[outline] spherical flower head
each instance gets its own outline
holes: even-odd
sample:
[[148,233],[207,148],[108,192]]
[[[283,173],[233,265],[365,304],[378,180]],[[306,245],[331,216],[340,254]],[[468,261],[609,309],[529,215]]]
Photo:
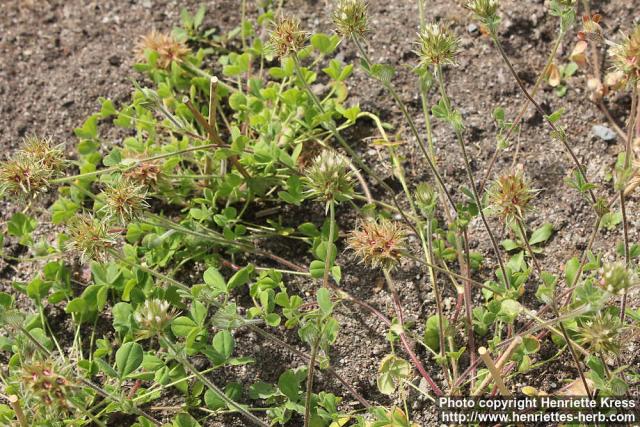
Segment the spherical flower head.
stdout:
[[467,8],[471,10],[481,22],[483,24],[492,32],[496,29],[499,22],[499,17],[497,13],[499,6],[499,0],[472,0],[467,3]]
[[135,48],[136,59],[140,61],[146,61],[146,52],[151,51],[155,52],[159,55],[155,64],[162,69],[168,69],[173,61],[181,61],[190,53],[190,49],[181,41],[177,40],[171,35],[162,33],[153,30],[142,38]]
[[140,163],[140,164],[124,173],[124,178],[135,184],[139,185],[145,188],[156,188],[162,178],[163,173],[161,167],[158,163],[150,161]]
[[608,292],[615,295],[621,295],[632,286],[635,280],[635,276],[630,269],[628,269],[622,262],[616,262],[614,263],[606,264],[601,270],[601,278],[600,283],[603,288]]
[[72,385],[54,361],[46,360],[36,360],[22,364],[22,372],[21,374],[22,382],[26,387],[41,404],[38,409],[51,413],[68,412],[71,408],[69,399],[73,391]]
[[399,223],[385,219],[369,220],[364,222],[355,230],[351,232],[348,241],[348,247],[354,251],[356,255],[363,263],[368,264],[374,268],[381,268],[389,271],[395,268],[398,264],[403,253],[406,252],[406,230]]
[[123,177],[119,177],[106,186],[102,193],[103,200],[105,204],[100,210],[105,212],[106,219],[114,219],[125,225],[132,221],[139,219],[144,213],[145,209],[149,208],[146,198],[146,191],[143,186],[139,185],[128,179]]
[[63,152],[59,147],[55,146],[50,138],[44,138],[33,136],[29,136],[24,139],[21,151],[27,156],[40,163],[45,168],[50,171],[52,175],[54,175],[61,171],[64,164],[64,156]]
[[496,180],[489,190],[489,204],[488,211],[499,218],[506,223],[510,223],[516,220],[522,220],[530,207],[530,202],[535,194],[535,190],[531,190],[522,170],[516,170],[516,171],[503,175]]
[[615,44],[609,49],[609,53],[612,59],[614,69],[623,73],[630,82],[637,82],[640,78],[640,25],[637,25],[632,33],[624,38],[623,43]]
[[366,33],[368,29],[367,3],[363,0],[342,0],[337,3],[333,13],[333,21],[337,34],[344,38],[348,38],[352,36],[357,37],[363,37]]
[[325,150],[315,157],[310,166],[307,167],[304,172],[304,181],[311,197],[317,198],[325,201],[328,203],[333,201],[340,202],[351,199],[353,194],[353,175],[348,168],[347,161],[338,153]]
[[299,51],[304,48],[307,37],[306,31],[301,30],[299,21],[296,19],[288,17],[283,17],[275,24],[271,32],[268,46],[279,58],[284,58]]
[[78,254],[83,263],[92,260],[99,262],[106,262],[110,257],[110,252],[117,244],[117,234],[113,233],[109,230],[108,225],[101,221],[94,219],[91,215],[82,214],[72,217],[67,227],[66,233],[68,237],[66,244],[67,250]]
[[620,349],[619,336],[623,328],[620,318],[608,312],[605,314],[599,313],[591,320],[586,322],[579,328],[579,335],[582,343],[596,353],[609,353],[618,354]]
[[158,335],[163,332],[175,316],[175,311],[170,306],[169,302],[159,299],[148,299],[140,306],[139,306],[134,314],[134,319],[140,328],[139,332],[140,338],[146,338]]
[[48,187],[52,172],[31,156],[21,152],[17,152],[13,157],[0,164],[0,191],[20,198],[33,198],[37,193],[45,191]]
[[459,50],[460,44],[458,39],[450,29],[439,23],[432,23],[426,25],[424,29],[419,33],[419,39],[418,43],[419,49],[417,53],[420,59],[420,64],[426,67],[433,65],[456,65],[455,56]]

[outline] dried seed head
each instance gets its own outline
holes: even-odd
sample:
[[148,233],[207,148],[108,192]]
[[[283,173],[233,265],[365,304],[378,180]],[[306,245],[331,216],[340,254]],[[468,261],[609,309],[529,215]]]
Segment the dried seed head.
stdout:
[[399,263],[402,253],[406,251],[406,231],[399,223],[384,219],[378,220],[368,220],[364,222],[355,230],[351,232],[348,241],[348,247],[353,250],[363,263],[369,264],[373,268],[382,268],[386,270],[390,270],[396,267]]
[[471,10],[481,22],[484,25],[491,31],[496,31],[500,19],[497,13],[499,6],[499,0],[472,0],[467,3],[467,8]]
[[70,399],[73,389],[69,381],[54,361],[48,360],[35,360],[28,363],[23,363],[21,377],[23,383],[26,387],[36,398],[42,402],[39,409],[45,412],[58,412],[67,413],[71,408]]
[[166,69],[170,67],[172,62],[176,61],[180,61],[190,53],[190,49],[181,41],[179,41],[170,35],[160,33],[154,30],[144,36],[136,46],[135,51],[137,61],[146,61],[146,51],[155,51],[158,55],[156,64],[159,68]]
[[414,192],[416,204],[421,211],[426,217],[431,217],[435,209],[437,202],[437,197],[433,187],[429,183],[422,182],[417,185]]
[[366,33],[368,29],[367,3],[363,0],[340,0],[335,7],[333,14],[333,21],[337,34],[344,38],[348,38],[352,36],[357,37],[363,37]]
[[158,299],[148,299],[142,305],[138,307],[134,315],[134,319],[140,328],[140,335],[144,337],[149,337],[157,335],[163,332],[175,316],[176,312],[170,308],[170,305],[167,301]]
[[503,175],[496,180],[489,190],[489,201],[488,212],[500,218],[504,223],[509,223],[515,220],[522,220],[525,214],[529,209],[529,204],[536,192],[530,189],[522,170],[519,169],[511,173]]
[[623,328],[620,318],[608,312],[605,314],[599,313],[591,320],[582,325],[579,330],[579,335],[582,343],[596,353],[609,353],[618,354],[620,349],[619,336]]
[[600,15],[595,14],[591,16],[585,15],[582,19],[582,30],[578,34],[578,39],[584,41],[588,40],[596,42],[600,42],[603,40],[602,29],[599,23],[600,21]]
[[124,225],[140,218],[149,206],[146,200],[146,191],[143,186],[139,185],[124,177],[120,177],[108,184],[102,193],[105,205],[99,210],[105,212],[105,218],[110,219],[115,219]]
[[110,258],[109,253],[117,244],[117,234],[110,232],[107,224],[97,220],[90,215],[83,214],[72,217],[67,228],[66,233],[69,238],[66,243],[67,249],[79,255],[82,262],[93,260],[100,262],[105,262]]
[[154,162],[148,162],[141,162],[140,164],[124,173],[124,177],[133,183],[141,186],[145,188],[156,188],[162,177],[162,170],[160,165]]
[[419,50],[417,53],[420,59],[420,64],[426,67],[432,65],[456,65],[455,56],[459,50],[460,42],[450,29],[439,23],[432,23],[427,25],[419,34],[419,42],[418,40]]
[[269,46],[277,57],[284,58],[303,49],[308,35],[300,28],[300,24],[297,19],[286,17],[282,17],[274,26],[270,35]]
[[607,264],[601,269],[601,277],[600,284],[609,293],[617,295],[621,295],[632,286],[635,280],[635,276],[631,270],[627,268],[623,263],[619,262]]
[[33,198],[37,193],[45,191],[49,184],[49,180],[51,177],[51,172],[40,163],[36,161],[32,157],[18,151],[13,157],[0,164],[0,192],[23,198]]
[[614,69],[623,73],[630,82],[637,82],[640,78],[640,25],[637,25],[631,35],[625,36],[623,42],[619,44],[615,44],[609,49],[609,53],[612,59]]
[[0,165],[0,191],[24,198],[32,198],[47,189],[51,179],[58,175],[64,164],[63,152],[57,147],[53,146],[50,139],[30,136],[24,139],[22,146],[13,156]]
[[53,146],[51,138],[44,138],[33,136],[29,136],[24,139],[21,151],[27,156],[38,162],[47,169],[54,175],[61,171],[64,163],[64,155],[62,150],[58,146]]
[[353,192],[353,176],[344,157],[335,152],[325,150],[315,157],[311,165],[306,168],[304,172],[304,180],[309,193],[312,197],[324,200],[328,203],[332,201],[339,202],[351,199]]

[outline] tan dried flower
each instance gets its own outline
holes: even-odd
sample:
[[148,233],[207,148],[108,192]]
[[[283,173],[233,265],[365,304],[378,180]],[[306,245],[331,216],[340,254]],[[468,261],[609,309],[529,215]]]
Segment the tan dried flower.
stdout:
[[177,40],[171,35],[161,33],[154,30],[141,38],[140,42],[136,45],[135,52],[137,61],[147,61],[146,51],[155,51],[158,55],[156,64],[159,68],[166,69],[170,67],[172,62],[182,60],[190,53],[190,49],[181,41]]
[[288,17],[282,17],[274,26],[270,35],[269,46],[278,57],[284,58],[303,49],[305,45],[307,37],[307,33],[300,29],[300,22],[296,19]]
[[351,232],[348,241],[348,247],[353,250],[363,263],[369,264],[373,268],[382,268],[386,270],[390,270],[396,267],[399,263],[402,253],[406,251],[406,231],[401,224],[382,218],[378,220],[369,220],[365,221],[355,230]]
[[530,209],[530,202],[537,191],[531,190],[522,170],[518,169],[513,172],[503,175],[496,180],[489,190],[489,205],[487,209],[489,213],[498,217],[504,222],[509,223],[515,220],[523,220],[525,213]]

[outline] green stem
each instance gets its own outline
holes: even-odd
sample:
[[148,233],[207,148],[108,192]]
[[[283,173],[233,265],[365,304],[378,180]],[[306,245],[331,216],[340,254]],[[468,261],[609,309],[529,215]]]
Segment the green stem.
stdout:
[[[510,281],[503,262],[498,244],[484,213],[482,204],[475,182],[466,150],[466,146],[460,129],[453,125],[458,144],[462,152],[464,165],[478,211],[486,231],[489,237],[503,277],[506,287],[510,288]],[[436,76],[441,94],[449,111],[451,108],[451,102],[446,92],[441,66],[437,65],[435,69]]]
[[52,184],[58,184],[80,179],[96,176],[107,173],[116,172],[125,172],[139,166],[140,164],[165,158],[190,152],[208,149],[214,147],[221,147],[221,144],[208,144],[199,146],[162,154],[150,157],[145,159],[137,160],[127,167],[115,166],[107,168],[72,176],[66,176],[48,181]]
[[311,403],[313,391],[313,386],[315,366],[321,337],[321,333],[319,333],[312,346],[312,350],[308,364],[307,380],[306,387],[305,400],[305,404],[304,427],[308,427],[311,419]]
[[[399,107],[413,134],[417,141],[419,146],[425,157],[428,165],[443,193],[450,204],[453,211],[457,212],[456,206],[452,198],[445,185],[442,177],[435,166],[433,160],[427,151],[423,140],[419,133],[415,124],[405,104],[400,98],[394,88],[389,82],[381,81],[382,84],[385,89],[391,96]],[[370,69],[371,62],[366,52],[360,42],[357,36],[353,36],[352,39],[358,50],[363,60]]]
[[[631,146],[634,130],[634,122],[636,115],[636,110],[638,107],[638,82],[633,81],[632,101],[630,114],[627,125],[627,137],[625,143],[625,154],[623,174],[622,176],[626,177],[627,172],[631,165],[631,159],[632,155]],[[621,186],[619,194],[620,198],[620,204],[622,216],[623,230],[624,245],[625,263],[627,269],[631,266],[631,261],[628,225],[625,202],[625,191],[626,183]],[[625,288],[620,305],[620,320],[624,324],[627,299],[627,291]]]
[[323,287],[328,288],[329,286],[329,276],[331,268],[333,253],[333,245],[335,230],[335,203],[332,199],[329,203],[330,219],[328,240],[326,249],[326,253],[323,276]]
[[[548,57],[543,71],[539,74],[537,79],[531,92],[531,96],[535,97],[539,89],[547,74],[550,67],[553,62],[562,41],[566,32],[560,32],[554,43],[553,47]],[[504,139],[505,143],[507,144],[513,132],[518,126],[527,110],[529,104],[529,100],[525,99],[516,118],[509,128],[508,132]],[[482,192],[491,175],[492,170],[499,154],[500,150],[496,149],[491,159],[488,167],[483,179],[480,184],[479,191]]]
[[269,425],[258,418],[240,404],[230,398],[210,380],[199,372],[189,361],[186,357],[183,357],[175,346],[168,337],[163,334],[160,338],[174,354],[175,359],[180,363],[206,386],[212,391],[217,394],[219,398],[225,402],[229,406],[236,410],[252,423],[258,426],[265,427],[269,427]]
[[[569,145],[567,140],[566,133],[557,127],[549,118],[539,104],[531,95],[527,90],[519,76],[518,76],[500,42],[495,31],[492,31],[490,35],[492,40],[520,89],[528,100],[542,116],[548,124],[556,136],[561,142],[565,150],[569,155],[574,164],[575,164],[585,183],[589,183],[581,163]],[[592,189],[588,190],[591,201],[595,205],[597,201]]]
[[[343,148],[356,163],[360,167],[391,195],[394,204],[408,226],[415,232],[415,228],[410,220],[406,216],[403,209],[400,205],[393,189],[372,170],[349,145],[336,127],[334,123],[329,120],[324,123],[326,127],[336,139]],[[296,74],[306,92],[320,113],[324,114],[325,110],[322,104],[310,88],[308,83],[304,77],[299,60],[295,52],[292,57]]]

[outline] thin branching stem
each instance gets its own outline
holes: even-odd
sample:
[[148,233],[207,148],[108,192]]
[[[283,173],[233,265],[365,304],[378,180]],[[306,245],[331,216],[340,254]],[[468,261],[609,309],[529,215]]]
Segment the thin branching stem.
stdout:
[[[492,31],[490,36],[505,63],[520,89],[528,100],[542,116],[554,133],[555,137],[560,140],[564,148],[577,168],[578,172],[582,175],[584,182],[588,184],[589,182],[584,171],[584,167],[571,148],[567,140],[566,133],[560,129],[551,121],[537,101],[530,94],[517,74],[502,45],[498,38],[496,33]],[[596,202],[596,198],[593,190],[589,187],[588,191],[589,197],[594,205]]]
[[[462,130],[453,125],[457,141],[462,153],[464,165],[470,185],[473,196],[480,216],[486,231],[490,239],[493,250],[495,255],[506,286],[510,288],[509,277],[507,274],[498,244],[484,213],[483,209],[483,205],[476,186],[475,180],[466,149],[466,145],[463,138]],[[441,95],[449,110],[451,110],[451,101],[447,94],[441,66],[435,66],[435,73]]]
[[[627,126],[627,136],[625,144],[624,167],[622,173],[623,178],[627,176],[627,172],[631,165],[631,156],[632,158],[631,143],[634,132],[634,120],[636,116],[636,110],[638,107],[638,82],[633,81],[632,100],[631,108]],[[628,224],[625,202],[625,185],[621,184],[619,193],[620,201],[620,205],[622,216],[623,232],[625,261],[626,267],[630,268],[631,260]],[[627,291],[625,288],[620,305],[620,319],[624,324],[627,299]]]

